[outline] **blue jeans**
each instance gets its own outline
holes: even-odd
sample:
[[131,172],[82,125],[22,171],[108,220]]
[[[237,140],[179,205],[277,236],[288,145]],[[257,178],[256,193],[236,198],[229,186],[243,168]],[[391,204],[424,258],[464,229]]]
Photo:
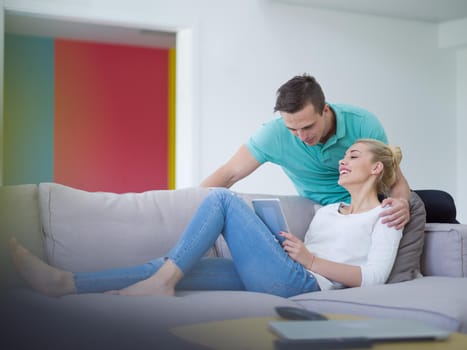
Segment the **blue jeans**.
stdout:
[[[74,273],[74,280],[78,293],[89,293],[120,289],[148,278],[154,274],[167,259],[171,259],[181,270],[184,276],[177,286],[177,290],[244,290],[262,292],[287,297],[307,292],[320,290],[317,280],[301,265],[288,256],[275,237],[245,202],[229,190],[223,189],[213,189],[200,206],[178,242],[165,257],[152,260],[145,264],[129,267],[94,272]],[[202,258],[221,233],[223,235],[233,259],[217,258]]]

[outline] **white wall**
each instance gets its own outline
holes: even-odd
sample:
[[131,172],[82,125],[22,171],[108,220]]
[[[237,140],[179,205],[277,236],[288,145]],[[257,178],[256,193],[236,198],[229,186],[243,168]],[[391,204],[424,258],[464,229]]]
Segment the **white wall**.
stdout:
[[467,47],[466,49],[462,49],[457,52],[457,125],[458,125],[457,132],[458,165],[457,170],[457,195],[456,199],[457,213],[458,222],[467,223],[467,170],[467,136],[466,138],[467,130]]
[[467,33],[467,18],[455,20],[442,23],[439,27],[439,45],[444,50],[449,50],[455,53],[456,57],[456,93],[457,141],[457,170],[457,190],[455,194],[455,198],[457,209],[457,217],[460,222],[467,223],[467,186],[465,174],[467,173],[467,139],[465,135],[467,131],[467,37],[464,33]]
[[[4,0],[5,8],[76,19],[173,31],[186,30],[192,40],[190,65],[193,70],[190,77],[191,109],[176,116],[190,125],[191,135],[184,133],[190,144],[177,154],[178,168],[184,175],[176,185],[183,187],[197,184],[236,151],[236,150],[261,123],[271,118],[276,88],[294,75],[308,72],[316,76],[321,83],[329,101],[356,104],[375,112],[384,124],[391,142],[401,146],[404,153],[403,170],[413,189],[434,188],[448,190],[458,202],[465,187],[460,187],[461,169],[457,164],[465,155],[461,150],[466,145],[456,141],[461,121],[456,97],[460,90],[455,76],[464,65],[455,49],[439,48],[438,25],[419,22],[319,10],[306,7],[284,5],[265,0],[214,1],[210,0],[135,0],[131,1],[103,0]],[[277,166],[265,166],[257,173],[237,184],[233,189],[250,192],[295,193],[293,188]],[[466,203],[462,202],[462,211],[466,212]]]

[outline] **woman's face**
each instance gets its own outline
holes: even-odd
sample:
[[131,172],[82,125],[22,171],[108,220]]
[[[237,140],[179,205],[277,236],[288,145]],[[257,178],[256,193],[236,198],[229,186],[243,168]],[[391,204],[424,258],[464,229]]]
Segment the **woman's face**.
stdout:
[[343,159],[339,163],[339,178],[338,182],[340,186],[347,187],[353,184],[363,184],[375,175],[379,174],[382,163],[373,161],[373,153],[369,152],[368,146],[364,143],[356,143],[349,147],[345,154]]

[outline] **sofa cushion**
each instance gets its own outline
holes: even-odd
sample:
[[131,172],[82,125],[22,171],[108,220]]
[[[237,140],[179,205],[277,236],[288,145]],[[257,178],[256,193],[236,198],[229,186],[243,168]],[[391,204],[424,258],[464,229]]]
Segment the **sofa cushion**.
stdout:
[[131,193],[119,194],[104,192],[89,192],[54,183],[41,183],[39,188],[40,212],[45,235],[45,245],[49,262],[54,266],[71,271],[90,271],[115,267],[128,266],[145,262],[155,257],[163,256],[172,248],[208,190],[201,188],[188,188],[175,191],[157,190],[140,193]]
[[395,318],[420,320],[450,331],[467,333],[467,309],[462,305],[467,305],[467,278],[435,277],[422,277],[407,282],[382,285],[309,293],[296,296],[291,298],[307,309],[323,313],[349,314],[374,317]]
[[426,214],[424,204],[420,198],[415,192],[411,192],[410,203],[410,211],[411,219],[404,229],[402,238],[400,242],[398,251],[395,262],[387,283],[395,283],[413,279],[420,275],[421,268],[420,265],[421,257],[423,252],[424,238],[424,233],[426,218]]
[[461,224],[453,224],[431,223],[426,225],[425,242],[422,260],[422,274],[430,276],[467,277],[467,225]]
[[444,191],[440,190],[433,190],[415,190],[424,203],[426,211],[426,222],[429,223],[453,223],[451,224],[459,223],[456,218],[457,212],[455,203],[453,197],[448,193]]
[[13,236],[27,248],[42,259],[45,257],[44,251],[43,238],[39,217],[37,185],[15,185],[0,187],[0,271],[0,279],[1,287],[9,288],[19,286],[24,286],[25,282],[17,275],[11,258],[9,252],[9,239]]

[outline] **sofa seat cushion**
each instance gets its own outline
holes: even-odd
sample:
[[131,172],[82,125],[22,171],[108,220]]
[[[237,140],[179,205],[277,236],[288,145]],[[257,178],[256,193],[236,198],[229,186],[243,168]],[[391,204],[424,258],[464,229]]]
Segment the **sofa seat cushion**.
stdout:
[[467,278],[435,277],[430,277],[419,278],[406,282],[359,288],[353,288],[303,294],[290,298],[306,308],[321,313],[351,314],[374,317],[413,319],[424,321],[446,330],[467,333],[467,307]]
[[39,188],[39,201],[41,218],[45,236],[45,243],[48,262],[54,266],[70,271],[88,271],[139,264],[167,253],[176,242],[208,191],[202,188],[188,188],[175,191],[165,190],[157,190],[140,193],[128,193],[120,194],[104,192],[89,192],[54,183],[40,183]]

